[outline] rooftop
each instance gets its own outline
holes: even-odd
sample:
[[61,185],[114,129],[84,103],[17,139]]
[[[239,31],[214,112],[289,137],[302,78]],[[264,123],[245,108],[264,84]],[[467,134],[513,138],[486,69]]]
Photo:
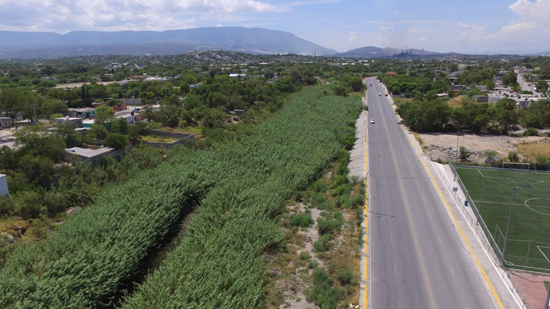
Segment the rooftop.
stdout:
[[82,157],[89,158],[105,153],[107,153],[115,149],[108,147],[104,147],[97,149],[93,149],[77,147],[72,147],[74,148],[70,148],[66,149],[67,152],[75,154]]

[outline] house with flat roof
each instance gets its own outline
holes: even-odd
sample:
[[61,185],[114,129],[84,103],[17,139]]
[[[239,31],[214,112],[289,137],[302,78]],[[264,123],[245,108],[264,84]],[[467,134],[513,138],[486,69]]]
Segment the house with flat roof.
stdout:
[[97,165],[102,157],[110,156],[112,151],[114,151],[114,148],[108,147],[104,147],[97,149],[74,147],[65,149],[68,155],[77,155],[82,162],[90,163],[93,165]]
[[123,105],[143,105],[143,102],[141,98],[126,98],[122,99],[117,99],[117,101],[121,101]]
[[85,119],[90,118],[95,116],[95,108],[85,107],[87,108],[69,108],[69,110],[68,115],[71,117],[79,117],[77,118]]
[[83,118],[73,117],[66,116],[66,117],[55,118],[54,121],[55,124],[63,124],[68,122],[73,124],[75,128],[82,128],[83,126]]

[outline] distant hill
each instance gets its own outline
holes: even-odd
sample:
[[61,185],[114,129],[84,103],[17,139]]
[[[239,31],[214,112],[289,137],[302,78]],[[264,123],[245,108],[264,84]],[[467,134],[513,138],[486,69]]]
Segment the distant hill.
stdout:
[[123,31],[115,32],[81,31],[70,32],[64,35],[50,32],[26,32],[0,31],[0,58],[49,58],[71,56],[113,54],[142,55],[146,54],[157,55],[180,54],[195,50],[208,50],[219,49],[259,54],[279,54],[290,53],[312,55],[331,55],[337,52],[298,37],[291,33],[280,31],[257,28],[229,27],[209,27],[181,30],[173,30],[157,32],[153,31]]
[[391,48],[389,47],[385,48],[381,48],[372,46],[365,47],[354,49],[347,52],[335,54],[335,56],[341,57],[364,58],[377,58],[400,57],[419,57],[423,56],[427,57],[432,56],[439,56],[458,55],[455,53],[441,53],[416,49],[409,49]]

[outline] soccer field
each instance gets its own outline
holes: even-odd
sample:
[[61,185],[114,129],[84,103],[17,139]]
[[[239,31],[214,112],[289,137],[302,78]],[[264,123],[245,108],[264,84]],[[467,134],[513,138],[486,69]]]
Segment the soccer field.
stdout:
[[505,257],[509,267],[523,268],[541,271],[543,269],[550,272],[550,264],[547,260],[550,256],[550,173],[515,171],[496,169],[487,169],[481,204],[479,201],[484,173],[483,167],[474,167],[470,168],[458,167],[456,169],[476,208],[480,208],[481,216],[499,249],[502,250],[510,206],[514,189],[516,187],[529,184],[534,185],[516,191],[512,207],[511,220]]

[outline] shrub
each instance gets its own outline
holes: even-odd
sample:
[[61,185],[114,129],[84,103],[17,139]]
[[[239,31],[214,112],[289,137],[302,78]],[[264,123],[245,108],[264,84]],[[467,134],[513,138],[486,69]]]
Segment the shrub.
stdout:
[[334,280],[326,273],[324,269],[320,268],[316,268],[313,273],[313,280],[314,286],[310,289],[306,291],[306,296],[307,300],[316,303],[320,308],[325,309],[335,309],[343,294],[337,286],[333,286]]
[[337,275],[338,280],[342,283],[340,284],[346,285],[350,284],[353,278],[353,272],[350,270],[346,268],[340,270]]
[[34,218],[38,217],[42,209],[42,197],[39,192],[33,191],[22,191],[17,193],[14,197],[15,207],[15,214],[16,214],[24,219]]
[[305,252],[303,252],[299,254],[299,258],[302,260],[308,260],[310,257],[309,253]]
[[313,259],[315,260],[311,260],[307,263],[309,264],[307,265],[309,269],[312,269],[317,268],[318,264],[317,260]]
[[311,196],[311,200],[312,206],[316,207],[317,206],[326,201],[324,197],[321,195],[317,193],[315,193]]
[[315,192],[326,192],[327,190],[328,189],[326,184],[323,184],[320,180],[316,180],[311,187]]
[[330,189],[330,194],[334,197],[338,196],[345,195],[349,194],[352,190],[352,188],[351,184],[342,184],[335,188],[331,190]]
[[320,235],[335,233],[336,231],[340,231],[343,223],[342,213],[340,212],[331,213],[323,212],[317,220],[318,228]]
[[517,151],[509,151],[508,154],[508,160],[511,162],[517,162],[519,161],[519,157]]
[[150,129],[157,130],[162,128],[162,124],[157,122],[150,122],[146,124],[146,127]]
[[329,201],[325,201],[317,206],[316,208],[320,210],[333,211],[335,207],[334,203],[333,203]]
[[470,150],[466,147],[464,146],[460,146],[459,149],[459,156],[462,162],[468,160],[471,154]]
[[331,241],[335,238],[333,237],[335,236],[328,234],[320,237],[314,244],[314,249],[318,252],[325,252],[329,250],[330,248]]
[[548,164],[549,160],[549,158],[543,155],[538,155],[536,158],[537,164],[546,165]]
[[524,136],[537,136],[539,135],[539,131],[536,128],[530,127],[524,131]]
[[485,151],[485,154],[487,158],[487,160],[492,160],[496,157],[498,153],[496,151],[492,150],[489,150]]
[[363,189],[359,191],[361,192],[355,193],[357,194],[352,195],[351,200],[351,206],[356,207],[365,205],[364,204],[365,195],[364,193],[364,189]]
[[314,220],[309,216],[304,214],[299,214],[301,215],[296,215],[291,217],[290,221],[290,225],[293,226],[305,227],[309,227],[314,224]]

